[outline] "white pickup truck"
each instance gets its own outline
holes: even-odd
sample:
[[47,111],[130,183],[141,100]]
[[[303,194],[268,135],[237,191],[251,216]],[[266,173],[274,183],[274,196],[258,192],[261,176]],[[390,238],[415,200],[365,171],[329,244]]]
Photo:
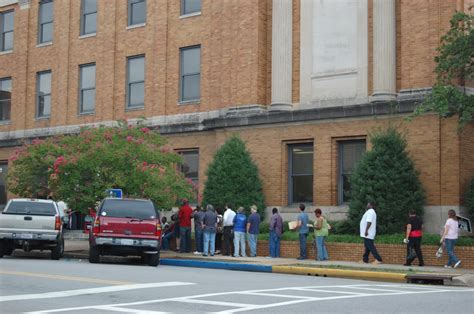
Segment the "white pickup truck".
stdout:
[[11,199],[7,204],[0,216],[0,257],[7,255],[11,255],[15,249],[22,249],[26,252],[33,250],[51,250],[51,259],[56,260],[60,259],[63,255],[64,249],[63,224],[68,217],[62,218],[57,203],[51,200],[29,199]]

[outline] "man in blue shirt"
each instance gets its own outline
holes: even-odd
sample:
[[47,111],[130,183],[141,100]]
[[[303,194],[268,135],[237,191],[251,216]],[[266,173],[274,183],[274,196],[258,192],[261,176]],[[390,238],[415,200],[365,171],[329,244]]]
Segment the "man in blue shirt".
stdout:
[[300,256],[296,259],[301,260],[303,260],[307,258],[306,246],[307,237],[309,232],[308,224],[309,220],[308,215],[303,211],[305,211],[305,207],[304,203],[299,205],[299,210],[300,212],[297,218],[297,228],[299,231],[300,252]]
[[239,252],[241,257],[246,257],[246,253],[245,236],[247,220],[246,216],[244,214],[244,207],[239,207],[233,221],[234,229],[234,257],[239,257]]
[[248,219],[247,224],[247,228],[248,238],[250,250],[250,256],[252,257],[256,257],[257,253],[257,240],[259,232],[260,218],[260,217],[257,213],[257,206],[252,204],[251,209],[251,214]]

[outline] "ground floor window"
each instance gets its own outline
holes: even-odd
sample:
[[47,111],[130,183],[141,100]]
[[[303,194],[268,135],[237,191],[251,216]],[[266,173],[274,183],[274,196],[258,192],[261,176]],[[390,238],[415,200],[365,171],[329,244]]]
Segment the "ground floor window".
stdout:
[[304,143],[302,144],[292,144],[288,146],[288,175],[289,173],[288,184],[289,204],[302,203],[313,203],[313,143]]
[[196,189],[196,199],[190,201],[194,203],[197,202],[197,193],[199,181],[199,149],[192,149],[190,150],[183,150],[177,152],[183,157],[183,163],[180,167],[180,169],[186,178],[192,182]]
[[339,161],[338,163],[339,167],[338,186],[338,198],[339,204],[344,204],[349,202],[351,197],[351,185],[350,178],[356,167],[357,162],[359,161],[366,150],[366,140],[349,140],[347,141],[342,141],[338,142],[338,157]]
[[6,205],[7,201],[7,180],[8,162],[0,162],[0,208],[2,208]]

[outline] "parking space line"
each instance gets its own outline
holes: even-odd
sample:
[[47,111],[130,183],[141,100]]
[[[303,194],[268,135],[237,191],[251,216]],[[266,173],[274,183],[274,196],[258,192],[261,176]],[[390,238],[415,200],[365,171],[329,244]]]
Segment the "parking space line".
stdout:
[[342,294],[357,295],[365,295],[365,293],[361,293],[346,291],[338,290],[340,291],[321,289],[313,289],[299,288],[295,288],[290,290],[303,291],[313,292],[330,293]]
[[25,300],[42,299],[64,297],[69,297],[73,296],[94,294],[101,293],[115,292],[133,290],[138,289],[142,289],[174,286],[193,285],[193,283],[181,282],[163,282],[159,283],[133,284],[129,285],[113,286],[72,290],[53,292],[34,294],[14,295],[4,296],[0,296],[0,302],[12,301]]
[[[363,290],[375,291],[380,292],[386,292],[401,293],[399,292],[408,293],[417,293],[413,291],[402,290],[398,290],[381,288],[360,287],[348,287],[348,289]],[[436,289],[438,290],[425,290],[428,291],[433,291],[438,292],[449,291],[447,290],[440,290]],[[402,288],[401,286],[400,288]]]
[[105,284],[114,285],[119,285],[134,284],[131,282],[117,281],[94,278],[81,277],[71,276],[58,275],[39,273],[22,272],[16,271],[12,271],[0,270],[0,274],[7,275],[34,277],[53,279],[57,280],[76,281],[91,283]]
[[255,292],[238,292],[238,294],[250,295],[259,296],[277,297],[281,298],[285,298],[302,299],[318,300],[318,298],[316,297],[301,296],[287,295],[271,293]]
[[206,300],[202,300],[194,298],[181,298],[183,299],[179,299],[172,301],[175,302],[189,303],[196,304],[203,304],[221,306],[238,307],[245,308],[253,305],[251,304],[236,303],[219,301]]
[[145,314],[149,313],[160,314],[165,314],[168,312],[153,311],[145,310],[147,311],[132,309],[128,309],[120,307],[110,306],[99,306],[101,307],[97,307],[94,309],[100,310],[113,311],[117,312],[130,313]]

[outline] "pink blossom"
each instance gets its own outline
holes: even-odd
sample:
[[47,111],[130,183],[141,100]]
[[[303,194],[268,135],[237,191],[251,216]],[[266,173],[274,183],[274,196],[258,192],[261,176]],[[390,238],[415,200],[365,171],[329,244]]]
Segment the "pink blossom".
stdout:
[[43,140],[38,139],[34,139],[33,141],[32,139],[32,145],[38,145],[44,142],[43,141]]
[[160,150],[162,153],[166,153],[170,152],[170,148],[168,147],[161,147]]
[[129,135],[126,137],[127,142],[131,142],[133,139],[133,137]]
[[145,168],[148,164],[147,161],[143,161],[143,163],[142,163]]
[[146,127],[144,127],[140,129],[142,132],[146,134],[150,132],[150,129]]
[[160,174],[164,174],[166,170],[164,167],[160,166],[159,169]]

